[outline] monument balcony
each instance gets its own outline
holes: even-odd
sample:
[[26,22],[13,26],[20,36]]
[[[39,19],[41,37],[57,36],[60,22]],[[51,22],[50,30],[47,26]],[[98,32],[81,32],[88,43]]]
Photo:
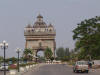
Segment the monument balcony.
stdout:
[[48,35],[54,35],[55,37],[56,33],[55,31],[49,32],[35,32],[29,31],[31,32],[25,31],[24,32],[24,36],[37,36],[35,35],[40,36],[41,36],[45,35],[43,36]]

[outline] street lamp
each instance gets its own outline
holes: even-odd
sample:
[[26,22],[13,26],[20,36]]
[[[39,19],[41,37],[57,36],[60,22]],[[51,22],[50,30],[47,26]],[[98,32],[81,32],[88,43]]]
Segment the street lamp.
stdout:
[[21,51],[21,49],[19,48],[17,48],[16,51],[18,54],[18,61],[17,62],[18,72],[20,72],[19,67],[19,54]]
[[5,57],[5,51],[8,47],[8,43],[5,41],[4,41],[1,43],[0,44],[1,49],[4,49],[4,75],[6,75],[6,70],[5,63],[5,59],[6,55]]

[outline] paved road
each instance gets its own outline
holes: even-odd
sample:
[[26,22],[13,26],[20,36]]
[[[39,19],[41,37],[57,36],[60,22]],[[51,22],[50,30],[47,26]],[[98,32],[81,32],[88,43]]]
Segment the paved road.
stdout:
[[[73,73],[72,67],[66,65],[62,65],[61,63],[61,65],[57,64],[53,64],[51,65],[52,64],[48,65],[40,66],[39,68],[33,69],[30,71],[23,74],[25,75],[100,75],[100,70],[92,71],[91,69],[90,72],[88,74],[86,73]],[[1,74],[0,73],[0,75],[1,75]]]
[[26,75],[100,75],[100,71],[98,70],[94,71],[90,70],[91,71],[87,74],[88,73],[73,73],[72,67],[65,65],[54,64],[52,65],[46,65],[42,66],[39,68],[35,70],[32,70],[32,71],[25,74]]

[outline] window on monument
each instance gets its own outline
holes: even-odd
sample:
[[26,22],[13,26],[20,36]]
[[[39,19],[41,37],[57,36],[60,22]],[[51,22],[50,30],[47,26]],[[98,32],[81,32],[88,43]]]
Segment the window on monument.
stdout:
[[52,30],[53,29],[48,30],[51,32]]
[[44,30],[47,31],[47,29]]
[[37,20],[41,21],[43,19],[40,18]]
[[42,30],[40,29],[37,31],[40,32]]
[[27,31],[30,32],[30,30]]
[[41,25],[40,22],[39,25]]
[[48,32],[48,29],[47,30]]
[[34,29],[32,29],[32,31],[33,33]]

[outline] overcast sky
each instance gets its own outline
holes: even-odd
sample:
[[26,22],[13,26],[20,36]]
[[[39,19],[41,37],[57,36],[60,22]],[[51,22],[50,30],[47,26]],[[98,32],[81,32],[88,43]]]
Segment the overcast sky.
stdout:
[[[25,42],[24,35],[24,27],[29,23],[33,24],[36,19],[36,16],[40,13],[44,16],[44,20],[47,24],[52,23],[54,26],[56,30],[57,35],[56,38],[57,47],[63,46],[64,47],[70,47],[68,48],[73,49],[74,47],[74,42],[72,38],[73,32],[72,34],[72,30],[77,26],[77,23],[80,23],[82,20],[94,17],[95,16],[99,16],[100,14],[100,0],[0,0],[0,42],[2,42],[2,40],[6,40],[9,44],[9,48],[6,51],[7,57],[16,56],[15,48],[16,49],[18,47],[24,49]],[[0,56],[4,55],[3,54],[3,50],[0,49]]]

